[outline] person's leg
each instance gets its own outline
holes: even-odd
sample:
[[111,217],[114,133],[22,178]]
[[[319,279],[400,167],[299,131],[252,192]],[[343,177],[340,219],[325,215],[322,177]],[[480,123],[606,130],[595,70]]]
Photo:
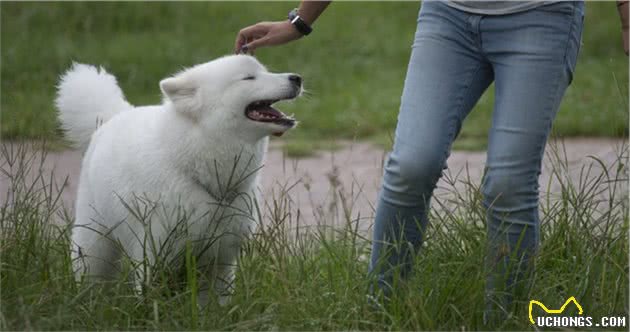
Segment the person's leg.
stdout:
[[476,29],[480,16],[467,14],[437,2],[423,2],[404,86],[393,149],[386,163],[382,186],[376,211],[370,267],[370,275],[376,278],[378,287],[387,294],[390,290],[395,267],[399,267],[402,275],[409,273],[414,253],[420,248],[423,230],[427,222],[427,214],[430,197],[442,172],[453,141],[458,133],[463,120],[493,79],[491,68],[479,52],[479,41]]
[[515,15],[486,17],[481,22],[483,50],[492,64],[495,75],[496,97],[489,140],[487,161],[482,188],[484,205],[487,209],[487,221],[489,246],[486,314],[495,313],[491,317],[503,319],[520,280],[527,281],[526,272],[531,270],[532,257],[537,250],[539,239],[538,182],[545,145],[556,113],[563,95],[571,80],[580,41],[584,3],[560,2]]

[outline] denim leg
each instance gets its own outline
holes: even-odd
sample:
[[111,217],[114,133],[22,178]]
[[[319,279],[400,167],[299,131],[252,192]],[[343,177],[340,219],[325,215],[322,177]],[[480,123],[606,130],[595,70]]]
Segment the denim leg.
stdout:
[[513,295],[519,288],[526,290],[530,286],[527,272],[532,270],[533,256],[537,250],[539,241],[538,182],[545,145],[555,116],[564,93],[571,80],[579,46],[583,13],[582,9],[583,3],[561,2],[508,17],[486,17],[481,23],[483,49],[494,69],[496,93],[485,173],[482,185],[483,201],[487,210],[488,254],[487,258],[488,276],[486,287],[486,317],[491,320],[501,320],[509,310]]
[[489,65],[479,53],[479,39],[475,31],[478,21],[474,16],[455,10],[439,2],[424,2],[418,20],[418,24],[402,95],[393,149],[386,162],[382,187],[377,205],[373,237],[373,244],[369,272],[377,278],[379,289],[389,294],[394,274],[399,272],[403,277],[410,272],[413,255],[421,247],[423,230],[426,226],[430,198],[445,165],[452,143],[459,131],[463,120],[493,79],[493,74]]

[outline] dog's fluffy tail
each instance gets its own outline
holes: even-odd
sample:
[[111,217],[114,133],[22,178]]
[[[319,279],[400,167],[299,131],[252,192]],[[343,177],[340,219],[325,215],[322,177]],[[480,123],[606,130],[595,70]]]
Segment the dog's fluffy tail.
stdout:
[[108,73],[101,67],[100,69],[90,65],[74,63],[72,67],[64,74],[60,78],[55,104],[58,111],[58,116],[67,139],[77,147],[84,148],[88,145],[92,135],[100,125],[104,123],[120,112],[134,108],[126,100],[114,76]]

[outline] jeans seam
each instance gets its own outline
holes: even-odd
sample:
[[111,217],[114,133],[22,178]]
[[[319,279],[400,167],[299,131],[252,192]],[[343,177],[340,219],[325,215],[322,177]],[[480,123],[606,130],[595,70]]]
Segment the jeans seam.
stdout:
[[[469,80],[466,85],[466,90],[464,94],[460,97],[458,101],[459,105],[457,107],[457,111],[455,113],[461,123],[465,120],[462,116],[462,113],[464,104],[464,100],[472,94],[471,87],[475,79],[483,66],[481,63],[475,69]],[[449,136],[451,136],[449,142],[449,147],[453,143],[456,138],[455,135],[455,130],[454,125],[451,125]]]
[[[577,10],[577,5],[573,4],[573,10],[571,24],[567,36],[565,43],[565,48],[564,53],[561,59],[563,67],[563,70],[567,70],[567,66],[571,67],[568,62],[568,56],[569,48],[571,37],[573,33],[575,22],[575,17]],[[550,113],[555,107],[557,112],[560,106],[561,102],[561,97],[559,100],[554,103],[548,103],[551,105],[549,111],[545,113],[550,117],[548,120],[547,137],[544,141],[546,142],[551,134],[551,130],[553,123],[553,117]],[[554,88],[554,94],[552,94],[551,98],[556,98],[558,94],[558,90],[560,87],[560,81],[561,77],[556,78],[556,85]],[[542,157],[540,163],[541,163],[540,168],[542,167]],[[569,74],[573,77],[573,72]],[[571,79],[569,77],[569,85]],[[559,72],[558,76],[561,76]]]
[[[568,62],[568,55],[570,42],[572,34],[574,29],[576,12],[577,10],[577,5],[573,3],[573,9],[571,17],[571,21],[570,28],[568,32],[567,37],[565,44],[565,48],[563,58],[562,56],[563,64],[570,67],[570,66]],[[571,73],[572,77],[573,73]]]

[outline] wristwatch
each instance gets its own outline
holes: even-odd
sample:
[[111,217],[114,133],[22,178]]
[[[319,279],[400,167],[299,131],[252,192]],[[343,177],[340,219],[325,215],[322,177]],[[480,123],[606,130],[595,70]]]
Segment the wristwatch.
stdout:
[[298,9],[296,8],[289,12],[288,17],[289,20],[298,31],[299,32],[303,35],[307,35],[311,33],[312,32],[312,28],[298,15]]

